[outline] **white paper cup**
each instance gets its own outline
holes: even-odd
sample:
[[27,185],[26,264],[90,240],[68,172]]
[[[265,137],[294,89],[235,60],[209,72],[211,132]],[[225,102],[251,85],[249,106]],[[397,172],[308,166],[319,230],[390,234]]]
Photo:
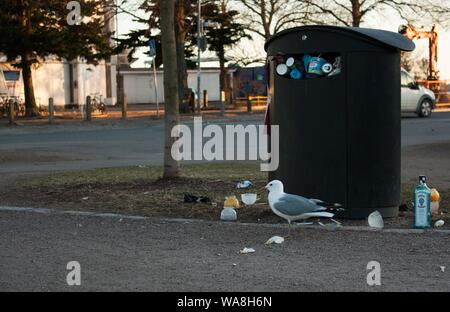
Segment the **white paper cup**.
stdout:
[[246,205],[253,205],[257,200],[257,194],[253,193],[246,193],[241,195],[242,202]]

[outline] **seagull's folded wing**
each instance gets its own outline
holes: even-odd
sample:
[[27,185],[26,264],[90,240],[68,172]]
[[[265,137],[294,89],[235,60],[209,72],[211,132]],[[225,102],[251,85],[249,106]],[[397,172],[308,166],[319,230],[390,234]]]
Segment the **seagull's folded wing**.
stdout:
[[281,213],[286,215],[293,216],[301,215],[301,214],[325,210],[325,208],[320,206],[306,198],[297,195],[287,194],[283,194],[278,200],[274,202],[273,206]]

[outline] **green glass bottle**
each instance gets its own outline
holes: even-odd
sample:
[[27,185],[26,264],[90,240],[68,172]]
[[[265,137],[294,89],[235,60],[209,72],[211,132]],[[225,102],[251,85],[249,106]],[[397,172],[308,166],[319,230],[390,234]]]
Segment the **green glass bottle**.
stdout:
[[414,228],[431,228],[430,198],[431,192],[426,183],[426,176],[419,176],[419,183],[415,189],[414,194]]

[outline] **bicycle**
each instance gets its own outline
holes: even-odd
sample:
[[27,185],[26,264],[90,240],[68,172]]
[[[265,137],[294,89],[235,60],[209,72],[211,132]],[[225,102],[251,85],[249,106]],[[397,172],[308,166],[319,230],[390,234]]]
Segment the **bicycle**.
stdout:
[[102,95],[99,93],[95,93],[91,94],[91,105],[92,111],[98,111],[102,114],[105,114],[106,112],[106,104],[104,103]]
[[5,97],[7,96],[1,97],[0,95],[0,117],[6,117],[6,119],[9,115],[10,107],[10,100],[13,100],[15,114],[14,114],[16,118],[20,116],[24,116],[25,114],[25,104],[23,100],[18,97]]

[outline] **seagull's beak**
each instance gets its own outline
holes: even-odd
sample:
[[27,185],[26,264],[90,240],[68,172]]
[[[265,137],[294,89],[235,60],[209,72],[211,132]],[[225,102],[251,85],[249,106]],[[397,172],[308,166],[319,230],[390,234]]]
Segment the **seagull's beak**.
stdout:
[[269,188],[269,184],[268,184],[264,187],[267,191]]

